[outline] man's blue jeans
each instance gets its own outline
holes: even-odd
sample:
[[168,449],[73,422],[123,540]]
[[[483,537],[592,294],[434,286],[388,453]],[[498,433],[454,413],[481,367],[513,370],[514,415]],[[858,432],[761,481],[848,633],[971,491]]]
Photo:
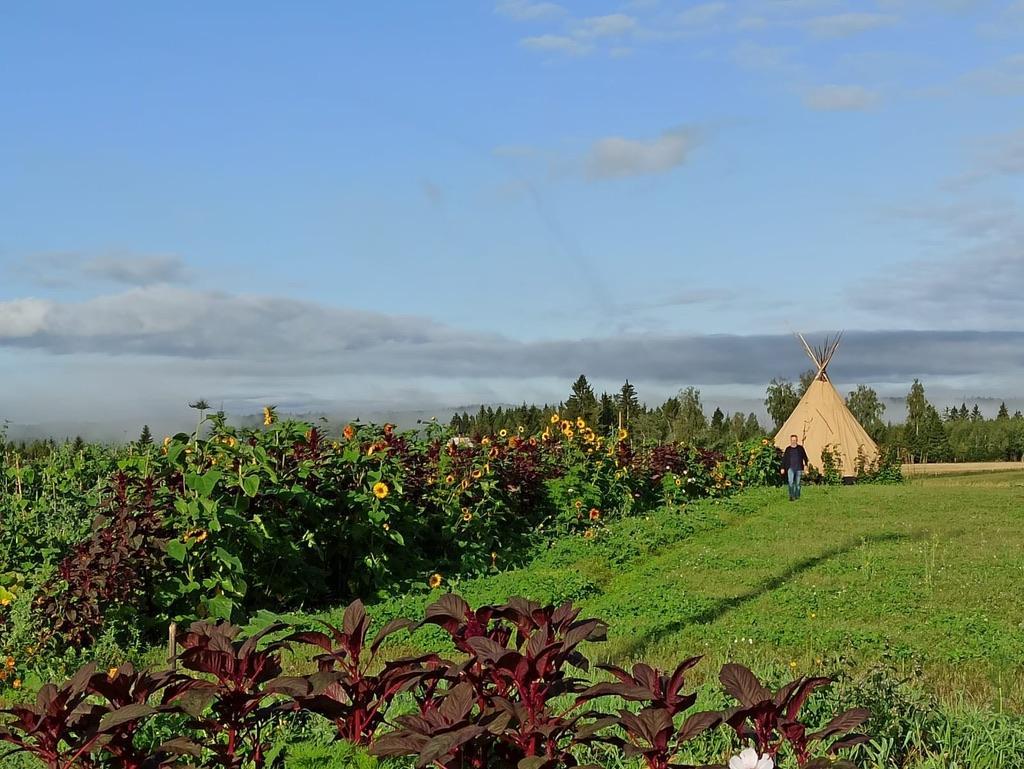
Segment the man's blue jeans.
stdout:
[[787,470],[787,475],[789,491],[789,495],[791,499],[799,499],[800,497],[802,470],[795,470],[791,468]]

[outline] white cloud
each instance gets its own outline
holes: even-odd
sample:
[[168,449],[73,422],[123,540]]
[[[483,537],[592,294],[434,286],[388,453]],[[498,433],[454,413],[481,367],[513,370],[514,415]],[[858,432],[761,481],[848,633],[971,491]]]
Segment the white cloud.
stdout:
[[584,18],[577,27],[576,33],[579,37],[592,38],[618,37],[632,32],[638,26],[635,17],[620,13]]
[[34,255],[25,259],[16,271],[38,285],[53,288],[76,286],[86,282],[104,282],[132,286],[143,286],[159,284],[183,284],[191,279],[185,262],[176,256],[124,254],[92,255],[73,253],[48,253]]
[[852,12],[847,13],[816,17],[806,21],[805,26],[810,33],[818,37],[827,38],[844,37],[893,25],[897,22],[897,18],[891,15],[872,13]]
[[631,139],[620,137],[603,138],[594,143],[585,161],[586,176],[591,179],[605,179],[650,174],[664,173],[683,164],[698,142],[697,132],[691,128],[679,128],[652,139]]
[[878,93],[859,85],[823,85],[811,89],[804,95],[804,103],[810,109],[820,111],[862,111],[874,107],[879,101]]
[[[271,296],[243,296],[161,286],[135,289],[78,302],[17,299],[0,303],[0,347],[27,356],[61,355],[64,375],[53,380],[74,393],[78,378],[66,373],[84,365],[103,372],[109,398],[124,397],[140,386],[136,380],[122,383],[109,372],[138,371],[151,364],[176,372],[184,398],[196,394],[197,382],[216,383],[219,396],[230,390],[239,399],[275,391],[298,390],[322,377],[357,377],[363,390],[379,397],[394,390],[396,379],[410,389],[433,381],[504,380],[518,398],[540,379],[569,381],[582,370],[595,379],[616,380],[626,371],[640,382],[762,385],[771,377],[799,369],[800,353],[788,335],[681,335],[623,334],[587,339],[555,339],[527,342],[445,326],[426,318],[387,315]],[[903,380],[922,375],[958,375],[1021,369],[1020,355],[991,357],[993,346],[1019,350],[1024,342],[1024,332],[987,334],[953,329],[946,332],[851,332],[846,338],[842,370],[857,381]],[[966,263],[939,286],[916,275],[887,297],[896,301],[918,298],[919,285],[948,316],[949,296],[958,297],[958,320],[965,316],[964,300],[1006,298],[1000,309],[1021,305],[1008,281],[1019,276],[1018,266],[1001,268],[985,282]],[[723,292],[698,290],[668,298],[671,303],[699,304],[729,300]],[[977,293],[962,293],[962,282],[974,283]]]
[[535,50],[560,53],[577,56],[586,54],[590,52],[590,46],[572,37],[561,35],[546,34],[544,35],[528,37],[521,40],[523,46]]
[[499,14],[517,21],[525,22],[546,19],[563,15],[566,11],[562,6],[549,2],[531,2],[527,0],[504,0],[496,5],[495,11]]

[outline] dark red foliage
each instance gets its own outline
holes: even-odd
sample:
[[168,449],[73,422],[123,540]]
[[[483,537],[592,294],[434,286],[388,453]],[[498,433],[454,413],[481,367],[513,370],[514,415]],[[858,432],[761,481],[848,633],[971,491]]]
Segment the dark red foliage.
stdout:
[[124,769],[154,769],[172,762],[179,753],[198,754],[198,748],[187,740],[180,738],[165,743],[153,751],[136,745],[136,736],[144,722],[157,713],[179,712],[179,704],[188,692],[199,687],[201,682],[168,671],[154,674],[137,671],[131,666],[98,673],[94,664],[89,664],[62,686],[43,685],[34,704],[14,707],[0,711],[11,718],[0,726],[0,740],[14,745],[18,751],[30,753],[51,769],[65,769],[70,766],[89,768],[103,764],[100,753],[111,757],[115,765]]
[[586,669],[589,663],[577,648],[585,641],[603,641],[607,630],[599,620],[578,620],[579,610],[569,605],[545,607],[522,599],[512,599],[506,605],[482,607],[474,611],[460,597],[449,595],[428,608],[425,623],[438,625],[448,632],[457,648],[471,655],[467,661],[450,667],[445,677],[452,683],[445,690],[433,689],[419,700],[420,714],[400,719],[398,730],[382,738],[372,749],[379,755],[419,754],[419,766],[431,763],[444,767],[492,768],[577,766],[571,748],[596,740],[595,714],[559,710],[554,701],[565,695],[584,693],[583,681],[569,674],[569,668]]
[[655,484],[659,483],[666,474],[683,475],[688,469],[688,457],[686,451],[676,444],[663,444],[651,448],[646,456],[646,465],[650,480]]
[[631,673],[614,666],[600,666],[615,677],[616,681],[594,685],[582,695],[581,700],[591,700],[598,697],[615,696],[630,702],[643,703],[642,709],[635,713],[624,709],[619,711],[617,716],[605,719],[601,726],[615,726],[627,735],[625,739],[615,734],[600,737],[602,741],[619,747],[625,755],[640,755],[649,769],[668,769],[683,744],[708,730],[718,726],[725,720],[722,712],[697,712],[684,719],[676,718],[692,707],[696,700],[696,694],[683,694],[686,674],[701,658],[693,657],[681,662],[672,673],[665,673],[643,663],[635,665]]
[[836,738],[828,747],[829,753],[867,741],[867,736],[850,732],[863,724],[871,716],[867,709],[851,709],[833,719],[821,729],[810,733],[806,725],[799,720],[799,712],[809,695],[817,688],[829,685],[831,681],[826,678],[799,678],[771,693],[748,668],[737,664],[728,664],[722,667],[720,679],[726,691],[740,702],[740,707],[728,712],[727,721],[742,739],[753,739],[760,753],[775,757],[784,743],[789,743],[800,766],[805,766],[810,760],[810,746],[815,742]]
[[151,478],[133,478],[119,471],[112,479],[110,501],[106,510],[96,518],[91,536],[72,550],[59,564],[56,578],[45,585],[37,601],[37,609],[57,637],[74,646],[84,646],[94,641],[109,610],[124,606],[139,606],[149,598],[151,580],[164,558],[163,497],[156,481]]
[[289,636],[286,640],[310,645],[324,652],[314,658],[318,667],[317,673],[288,680],[294,709],[316,713],[334,722],[339,738],[361,745],[368,745],[383,722],[388,708],[396,696],[427,680],[441,676],[441,659],[435,655],[389,661],[381,669],[375,664],[377,653],[385,639],[397,632],[415,625],[411,620],[397,619],[384,626],[369,644],[367,638],[370,622],[362,602],[356,600],[345,610],[342,629],[326,624],[328,632],[300,632]]
[[209,713],[194,712],[193,727],[205,735],[204,747],[212,753],[214,763],[226,769],[239,769],[244,765],[250,764],[258,769],[264,765],[267,747],[265,728],[277,710],[274,695],[292,693],[291,679],[281,677],[280,649],[288,647],[284,641],[271,642],[260,648],[260,641],[270,634],[283,630],[285,625],[273,624],[245,640],[238,640],[239,628],[225,623],[195,622],[178,639],[183,649],[178,658],[185,669],[209,676],[213,680],[196,687],[210,699]]

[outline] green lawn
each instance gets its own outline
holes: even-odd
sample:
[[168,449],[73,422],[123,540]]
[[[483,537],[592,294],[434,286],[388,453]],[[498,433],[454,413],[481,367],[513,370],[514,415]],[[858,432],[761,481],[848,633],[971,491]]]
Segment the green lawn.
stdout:
[[[453,586],[474,604],[518,594],[543,601],[574,599],[590,614],[610,622],[610,640],[594,654],[620,662],[640,658],[663,665],[695,653],[708,654],[713,664],[729,656],[761,667],[771,662],[806,672],[835,669],[838,664],[861,670],[881,660],[903,671],[918,668],[927,688],[948,706],[977,706],[1024,714],[1024,472],[922,479],[899,486],[811,487],[793,504],[782,490],[756,490],[719,503],[703,502],[684,510],[661,510],[645,518],[613,522],[596,539],[562,541],[527,567]],[[430,597],[425,593],[378,607],[377,614],[417,614]]]

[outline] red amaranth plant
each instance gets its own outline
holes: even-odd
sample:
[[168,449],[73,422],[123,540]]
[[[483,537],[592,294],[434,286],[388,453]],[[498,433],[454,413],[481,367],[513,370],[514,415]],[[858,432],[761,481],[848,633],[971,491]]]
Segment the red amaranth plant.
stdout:
[[827,678],[799,678],[772,692],[764,686],[752,672],[742,665],[731,663],[722,667],[720,679],[725,690],[740,702],[740,706],[727,713],[727,721],[742,739],[754,741],[760,754],[775,758],[784,744],[788,743],[800,767],[830,766],[819,759],[812,761],[809,749],[813,743],[835,738],[827,748],[829,754],[868,741],[867,736],[851,732],[863,724],[870,716],[870,711],[862,708],[851,709],[835,717],[821,729],[809,733],[807,725],[799,721],[799,712],[809,696],[815,689],[829,685],[832,681]]
[[115,765],[124,769],[154,769],[170,764],[181,754],[199,755],[198,747],[186,739],[178,738],[164,743],[152,751],[136,744],[136,737],[145,721],[158,713],[181,712],[181,703],[189,692],[200,687],[202,682],[168,671],[153,673],[137,671],[130,665],[97,673],[95,664],[88,664],[61,686],[46,684],[40,690],[34,704],[15,706],[0,711],[11,718],[0,726],[0,740],[15,746],[14,752],[28,752],[51,769],[85,768],[104,765],[101,755],[111,756]]
[[199,687],[211,699],[209,711],[195,716],[193,726],[206,737],[202,744],[212,755],[213,763],[225,769],[239,769],[248,763],[258,769],[263,766],[268,746],[266,729],[277,708],[274,701],[275,695],[293,692],[292,681],[281,677],[280,650],[288,647],[284,641],[271,642],[260,648],[260,640],[286,628],[283,624],[275,623],[245,640],[238,639],[239,628],[226,623],[195,622],[180,636],[179,641],[183,649],[178,658],[185,669],[213,678]]
[[50,627],[53,634],[72,646],[86,646],[94,641],[109,611],[118,607],[136,605],[148,599],[151,578],[163,559],[164,532],[158,483],[152,478],[135,478],[119,471],[113,478],[110,487],[112,494],[107,510],[96,517],[91,536],[72,550],[59,564],[56,578],[43,587],[41,596],[36,600],[38,613]]
[[512,599],[506,605],[482,607],[474,611],[460,597],[449,595],[428,608],[425,624],[437,624],[448,632],[457,648],[472,656],[464,663],[450,667],[447,676],[454,684],[420,702],[420,715],[399,719],[400,728],[372,747],[378,755],[418,754],[420,767],[431,762],[443,767],[501,768],[526,767],[533,769],[577,765],[572,749],[596,740],[596,714],[578,711],[579,702],[566,710],[555,705],[560,697],[583,694],[585,686],[569,669],[587,670],[588,661],[577,649],[585,641],[602,641],[607,633],[604,624],[594,619],[578,620],[579,610],[569,605],[545,607],[522,599]]
[[411,620],[395,619],[379,630],[370,643],[367,638],[370,622],[362,602],[357,600],[346,608],[341,629],[325,623],[328,632],[306,631],[295,633],[284,640],[310,645],[324,652],[315,657],[319,672],[288,680],[294,709],[315,713],[334,722],[339,739],[362,745],[369,744],[384,720],[388,708],[396,696],[431,677],[438,677],[441,673],[439,656],[433,654],[385,662],[381,670],[377,663],[377,654],[383,642],[392,634],[415,625]]
[[625,733],[625,739],[617,735],[602,736],[599,740],[618,747],[627,756],[640,755],[649,769],[668,769],[676,764],[671,763],[685,743],[724,722],[724,714],[716,711],[694,713],[682,720],[681,715],[696,703],[696,694],[683,694],[686,674],[701,658],[694,657],[683,661],[669,674],[642,663],[635,665],[630,673],[616,666],[604,665],[600,667],[613,675],[617,681],[597,684],[586,691],[579,699],[588,701],[599,697],[612,696],[643,705],[637,713],[621,708],[617,715],[603,720],[600,727],[615,726]]

